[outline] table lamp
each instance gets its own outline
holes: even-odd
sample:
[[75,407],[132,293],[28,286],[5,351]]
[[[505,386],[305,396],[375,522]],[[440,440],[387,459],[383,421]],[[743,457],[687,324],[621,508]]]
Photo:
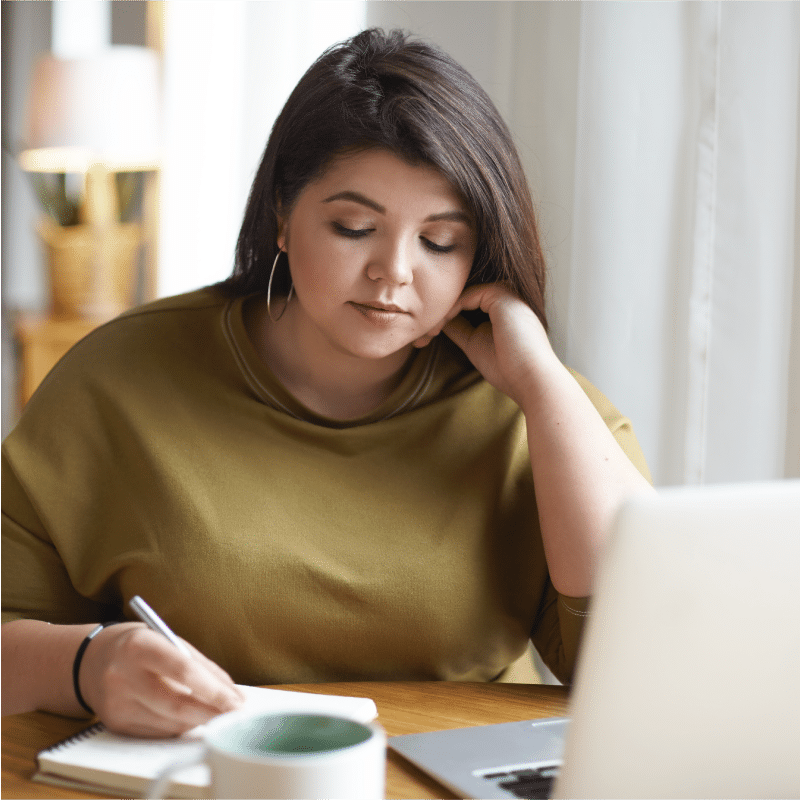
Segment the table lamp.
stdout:
[[38,194],[49,213],[39,221],[38,229],[47,257],[52,298],[51,315],[58,318],[107,319],[132,306],[137,287],[138,257],[143,232],[140,223],[127,220],[119,198],[130,199],[130,186],[141,185],[145,173],[158,169],[160,116],[157,54],[144,47],[112,46],[88,58],[66,59],[48,55],[36,62],[29,93],[20,164],[31,175]]

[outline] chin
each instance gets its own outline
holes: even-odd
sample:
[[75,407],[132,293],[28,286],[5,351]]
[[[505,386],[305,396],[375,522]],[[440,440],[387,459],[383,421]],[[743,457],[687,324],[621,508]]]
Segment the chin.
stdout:
[[354,357],[369,360],[380,360],[392,357],[410,350],[413,341],[403,338],[400,342],[373,337],[369,340],[353,341],[341,343],[341,349]]
[[377,348],[362,349],[357,352],[353,352],[354,356],[367,360],[378,361],[390,358],[401,354],[405,355],[412,349],[409,343],[401,347],[387,348],[383,349]]

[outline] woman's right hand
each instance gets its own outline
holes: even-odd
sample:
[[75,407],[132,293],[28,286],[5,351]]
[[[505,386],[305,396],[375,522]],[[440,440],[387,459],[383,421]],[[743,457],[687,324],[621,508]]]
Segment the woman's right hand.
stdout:
[[108,729],[121,733],[145,737],[163,737],[177,735],[190,728],[206,722],[218,714],[239,708],[245,697],[224,670],[187,643],[192,655],[187,657],[164,637],[138,622],[126,622],[106,628],[94,637],[87,648],[80,666],[79,680],[82,695]]

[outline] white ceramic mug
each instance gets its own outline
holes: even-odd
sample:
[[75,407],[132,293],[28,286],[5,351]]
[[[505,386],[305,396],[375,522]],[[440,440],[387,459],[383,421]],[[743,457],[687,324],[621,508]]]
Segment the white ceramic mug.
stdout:
[[210,798],[354,798],[375,799],[384,797],[386,763],[386,733],[375,723],[365,724],[338,717],[302,713],[257,715],[212,729],[206,737],[204,750],[194,759],[173,764],[154,781],[149,792],[149,798],[165,798],[173,773],[197,763],[207,763],[211,773]]

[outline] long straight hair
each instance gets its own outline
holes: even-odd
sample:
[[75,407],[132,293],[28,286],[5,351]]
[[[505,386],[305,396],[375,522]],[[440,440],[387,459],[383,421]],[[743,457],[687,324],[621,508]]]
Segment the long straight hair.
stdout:
[[[222,285],[230,294],[241,295],[266,291],[271,268],[278,251],[278,213],[289,213],[301,191],[322,174],[339,154],[383,147],[413,164],[429,165],[438,170],[459,193],[475,218],[478,245],[467,285],[503,281],[529,304],[545,325],[545,264],[539,240],[533,205],[524,172],[510,132],[487,94],[467,71],[440,49],[398,31],[367,30],[326,50],[301,78],[274,124],[250,192],[238,240],[234,273]],[[277,270],[272,292],[287,293],[290,287],[288,271]]]

